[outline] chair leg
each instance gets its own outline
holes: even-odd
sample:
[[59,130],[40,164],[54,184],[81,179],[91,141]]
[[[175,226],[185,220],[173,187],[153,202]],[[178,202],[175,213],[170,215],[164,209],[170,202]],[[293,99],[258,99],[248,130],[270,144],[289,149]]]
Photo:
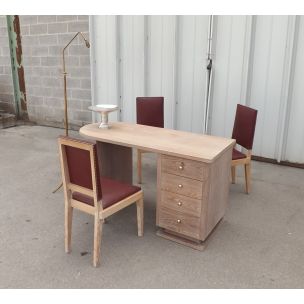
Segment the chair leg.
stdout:
[[136,202],[137,210],[137,220],[138,232],[138,236],[143,236],[144,228],[144,207],[143,198],[142,198]]
[[94,267],[98,267],[100,263],[100,249],[101,243],[102,227],[103,225],[101,220],[100,220],[98,215],[95,215],[94,218],[94,241],[93,260],[93,265]]
[[65,251],[66,253],[70,253],[71,251],[71,243],[72,225],[73,209],[66,201],[65,208]]
[[140,150],[138,148],[137,153],[137,169],[138,183],[141,184],[142,182],[142,154]]
[[231,172],[232,184],[235,184],[236,178],[236,166],[231,166]]
[[246,193],[249,194],[251,190],[251,164],[249,163],[250,164],[245,164],[245,175],[246,189]]

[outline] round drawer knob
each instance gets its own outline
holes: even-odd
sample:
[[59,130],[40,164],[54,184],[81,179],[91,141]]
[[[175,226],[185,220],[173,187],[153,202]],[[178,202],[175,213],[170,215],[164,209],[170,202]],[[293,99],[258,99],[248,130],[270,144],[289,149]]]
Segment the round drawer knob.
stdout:
[[179,219],[178,218],[177,223],[181,223],[181,220]]
[[182,189],[180,188],[183,188],[183,186],[184,185],[180,184],[179,183],[178,188]]
[[182,206],[182,202],[180,200],[177,205],[180,206]]
[[184,168],[184,163],[182,163],[178,166],[179,170],[183,170]]

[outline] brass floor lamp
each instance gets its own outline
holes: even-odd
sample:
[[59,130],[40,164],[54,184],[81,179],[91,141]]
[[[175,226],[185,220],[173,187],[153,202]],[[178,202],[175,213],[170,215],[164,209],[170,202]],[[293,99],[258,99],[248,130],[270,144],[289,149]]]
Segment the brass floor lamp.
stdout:
[[[74,36],[69,42],[63,49],[62,51],[63,65],[64,86],[64,121],[65,131],[65,135],[68,136],[68,111],[67,92],[67,75],[65,63],[65,51],[68,47],[79,34],[83,39],[87,48],[90,48],[90,44],[89,42],[84,36],[82,32],[77,32]],[[53,192],[54,193],[59,190],[62,186],[63,185],[62,182],[61,183]]]

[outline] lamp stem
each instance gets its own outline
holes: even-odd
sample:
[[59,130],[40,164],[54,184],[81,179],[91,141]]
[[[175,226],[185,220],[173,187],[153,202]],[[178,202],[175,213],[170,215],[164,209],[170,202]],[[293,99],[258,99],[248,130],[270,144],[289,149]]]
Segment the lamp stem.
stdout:
[[65,110],[64,114],[65,130],[65,135],[68,136],[68,119],[67,102],[67,91],[66,78],[66,74],[64,71],[64,110]]

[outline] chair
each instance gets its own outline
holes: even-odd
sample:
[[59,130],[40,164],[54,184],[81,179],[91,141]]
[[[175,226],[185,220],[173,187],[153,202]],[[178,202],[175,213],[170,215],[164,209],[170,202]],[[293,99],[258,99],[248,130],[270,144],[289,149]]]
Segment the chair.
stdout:
[[137,210],[137,222],[138,236],[143,236],[143,193],[140,187],[135,186],[123,183],[107,178],[100,176],[99,171],[96,149],[96,144],[94,143],[62,136],[58,139],[60,152],[60,158],[65,200],[65,250],[68,254],[71,250],[71,243],[72,221],[73,209],[77,209],[94,216],[94,239],[93,262],[94,267],[98,266],[100,262],[100,248],[102,228],[104,220],[111,215],[136,202]]
[[236,166],[240,165],[244,165],[245,171],[246,193],[249,194],[251,190],[251,156],[254,136],[257,116],[257,110],[238,104],[237,106],[234,125],[233,129],[232,138],[236,140],[236,144],[240,145],[247,150],[245,154],[234,148],[232,155],[232,164],[231,168],[232,182],[234,185],[236,177]]
[[[164,128],[164,97],[137,97],[136,100],[137,120],[137,124],[139,124],[156,127]],[[142,182],[142,154],[148,152],[141,150],[137,149],[137,167],[138,183],[141,184]]]

